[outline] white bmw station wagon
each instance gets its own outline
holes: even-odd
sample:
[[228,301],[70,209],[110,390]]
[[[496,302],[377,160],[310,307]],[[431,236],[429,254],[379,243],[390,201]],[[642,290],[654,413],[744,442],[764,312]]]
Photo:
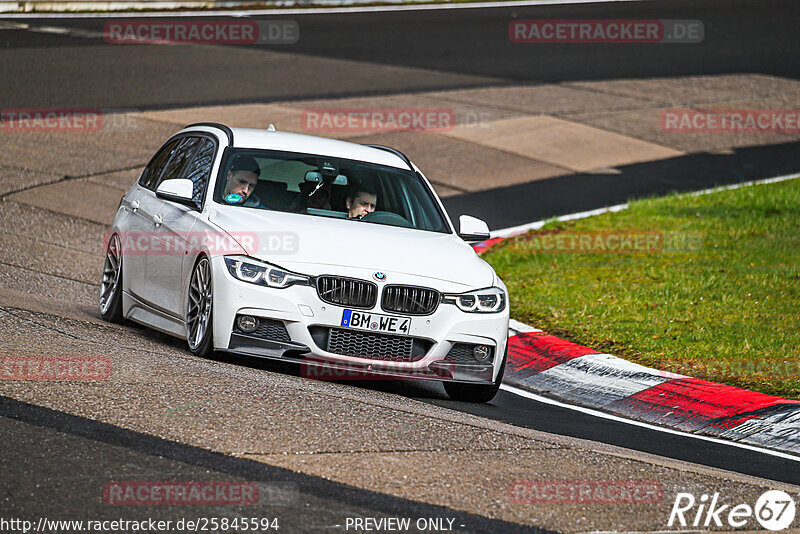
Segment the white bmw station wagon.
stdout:
[[509,301],[506,286],[468,243],[489,238],[485,222],[462,214],[457,231],[425,175],[402,153],[392,148],[268,130],[231,128],[214,122],[189,125],[167,141],[145,168],[136,184],[124,195],[108,235],[99,306],[103,318],[112,321],[130,320],[187,340],[190,352],[203,356],[219,351],[300,363],[306,375],[342,379],[355,376],[442,381],[450,398],[483,403],[493,398],[501,383],[507,351]]

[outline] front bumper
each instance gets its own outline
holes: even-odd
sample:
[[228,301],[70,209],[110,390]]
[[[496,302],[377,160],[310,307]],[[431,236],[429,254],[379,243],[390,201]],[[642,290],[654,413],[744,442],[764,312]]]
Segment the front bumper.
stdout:
[[[320,341],[320,330],[340,328],[344,307],[323,302],[318,297],[315,287],[296,285],[281,290],[242,282],[230,276],[222,257],[212,259],[214,290],[214,349],[244,355],[301,363],[302,374],[312,377],[335,380],[377,377],[404,379],[442,380],[469,383],[493,383],[499,371],[506,348],[508,328],[508,307],[502,312],[494,314],[479,314],[463,312],[453,305],[441,303],[431,316],[412,316],[408,336],[425,346],[424,354],[413,361],[392,361],[383,359],[348,356],[327,351],[325,343]],[[279,321],[285,326],[287,336],[279,340],[262,338],[236,331],[235,318],[240,314]],[[475,361],[452,361],[448,354],[456,343],[489,346],[493,352],[493,361],[486,363]],[[420,279],[392,273],[393,283],[420,285]],[[348,268],[346,272],[329,272],[334,275],[353,276],[354,268]],[[381,310],[379,297],[373,313],[396,315]]]

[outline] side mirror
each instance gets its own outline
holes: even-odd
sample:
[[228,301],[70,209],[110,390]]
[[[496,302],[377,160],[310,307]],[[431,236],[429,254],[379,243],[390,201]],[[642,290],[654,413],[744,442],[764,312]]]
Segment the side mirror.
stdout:
[[458,236],[465,241],[470,242],[479,242],[487,240],[490,238],[490,232],[488,226],[483,220],[467,215],[461,215],[459,218],[459,225],[460,229]]
[[156,197],[183,204],[198,209],[199,207],[193,199],[193,184],[191,180],[187,179],[172,179],[161,182],[156,191]]

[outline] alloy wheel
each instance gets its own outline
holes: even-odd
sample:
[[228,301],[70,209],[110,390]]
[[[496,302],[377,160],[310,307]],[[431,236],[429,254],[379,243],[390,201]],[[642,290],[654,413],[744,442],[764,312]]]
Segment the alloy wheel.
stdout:
[[202,258],[195,267],[189,288],[189,299],[187,317],[188,334],[187,339],[191,350],[196,351],[203,342],[209,327],[213,300],[211,281],[210,264],[207,258]]
[[109,241],[106,254],[101,284],[100,301],[100,310],[102,315],[107,315],[110,310],[119,286],[121,270],[121,247],[118,235],[114,234]]

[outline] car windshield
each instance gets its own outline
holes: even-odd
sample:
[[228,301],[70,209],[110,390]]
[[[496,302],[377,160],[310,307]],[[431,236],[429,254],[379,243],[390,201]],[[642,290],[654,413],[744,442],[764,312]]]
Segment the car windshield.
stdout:
[[227,156],[213,198],[218,203],[245,208],[274,210],[312,216],[344,219],[444,233],[450,232],[444,217],[429,188],[417,174],[409,170],[360,161],[314,155],[263,150],[235,149]]

